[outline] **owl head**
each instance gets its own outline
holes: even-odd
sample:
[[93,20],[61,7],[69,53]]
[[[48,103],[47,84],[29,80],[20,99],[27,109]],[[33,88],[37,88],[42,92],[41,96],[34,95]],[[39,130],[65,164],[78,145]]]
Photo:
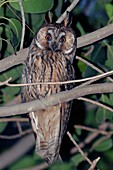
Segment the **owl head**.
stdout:
[[70,17],[69,13],[66,18],[62,24],[57,24],[59,23],[52,24],[50,19],[50,23],[45,23],[41,29],[37,32],[35,40],[38,47],[43,50],[51,50],[55,52],[59,51],[63,53],[68,55],[72,53],[74,49],[74,53],[75,52],[76,46],[76,37],[73,30],[70,27],[71,22]]

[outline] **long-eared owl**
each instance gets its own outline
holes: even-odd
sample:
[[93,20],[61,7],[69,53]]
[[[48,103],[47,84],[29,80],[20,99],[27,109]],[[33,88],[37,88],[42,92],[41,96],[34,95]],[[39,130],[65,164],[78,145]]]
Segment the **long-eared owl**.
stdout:
[[[39,29],[34,38],[31,44],[29,49],[29,53],[27,57],[23,71],[22,78],[22,83],[28,83],[51,82],[61,82],[75,79],[75,73],[72,65],[76,49],[76,37],[74,31],[70,27],[70,18],[68,13],[66,18],[62,24],[58,24],[46,23]],[[42,110],[39,110],[34,112],[30,112],[29,115],[31,122],[32,128],[35,134],[36,140],[36,152],[39,156],[43,158],[49,163],[56,161],[59,157],[59,152],[62,140],[63,137],[66,131],[67,125],[69,119],[72,102],[65,102],[47,108]],[[50,95],[71,89],[73,88],[74,84],[59,84],[61,85],[56,84],[52,85],[48,84],[37,84],[39,85],[26,86],[22,87],[22,101],[24,102],[31,101],[36,99],[40,100]]]

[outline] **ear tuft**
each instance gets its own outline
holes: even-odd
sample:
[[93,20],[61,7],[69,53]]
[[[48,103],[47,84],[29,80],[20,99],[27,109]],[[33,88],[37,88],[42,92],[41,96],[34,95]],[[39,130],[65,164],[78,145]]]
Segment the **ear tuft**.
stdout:
[[51,24],[52,23],[52,19],[51,12],[49,10],[45,15],[45,21],[47,24]]
[[65,27],[69,27],[70,26],[72,22],[72,18],[70,13],[71,12],[67,11],[67,15],[65,19],[64,20],[64,25]]

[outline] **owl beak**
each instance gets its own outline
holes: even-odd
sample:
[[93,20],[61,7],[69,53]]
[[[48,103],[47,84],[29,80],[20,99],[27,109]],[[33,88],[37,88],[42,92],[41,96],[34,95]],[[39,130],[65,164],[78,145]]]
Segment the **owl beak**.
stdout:
[[51,47],[53,51],[57,51],[58,50],[58,46],[56,42],[54,42]]

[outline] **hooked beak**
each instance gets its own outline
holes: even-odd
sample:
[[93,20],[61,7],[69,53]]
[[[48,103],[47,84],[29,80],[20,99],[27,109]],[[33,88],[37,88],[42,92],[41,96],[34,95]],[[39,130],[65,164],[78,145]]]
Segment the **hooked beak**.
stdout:
[[57,51],[58,50],[58,46],[56,42],[54,42],[51,47],[51,48],[53,51]]

